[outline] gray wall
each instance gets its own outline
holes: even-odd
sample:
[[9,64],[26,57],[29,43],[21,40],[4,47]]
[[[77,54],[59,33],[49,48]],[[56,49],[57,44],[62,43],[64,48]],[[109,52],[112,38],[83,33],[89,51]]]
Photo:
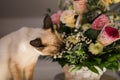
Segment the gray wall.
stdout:
[[46,12],[47,7],[48,8],[51,8],[51,10],[55,11],[59,8],[57,8],[58,0],[0,0],[0,37],[5,36],[3,35],[9,34],[9,33],[18,29],[25,26],[30,27],[42,27],[43,23],[43,18]]
[[38,17],[42,16],[46,13],[46,9],[49,8],[53,9],[51,10],[56,10],[57,8],[57,1],[59,0],[0,0],[0,18],[10,17],[14,18],[12,17]]

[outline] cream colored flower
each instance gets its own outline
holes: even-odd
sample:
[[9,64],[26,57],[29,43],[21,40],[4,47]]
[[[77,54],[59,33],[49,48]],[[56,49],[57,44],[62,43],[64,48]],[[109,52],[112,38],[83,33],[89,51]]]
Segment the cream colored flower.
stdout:
[[74,18],[76,14],[75,15],[75,11],[71,10],[65,10],[62,14],[60,19],[62,23],[63,23],[67,26],[73,28],[75,27],[75,18]]
[[88,23],[84,24],[82,26],[83,31],[87,31],[90,27],[91,29],[91,25]]
[[90,52],[94,55],[96,55],[103,51],[103,47],[105,47],[103,45],[97,42],[96,44],[91,43],[89,46],[89,48],[88,48]]
[[67,39],[67,41],[72,42],[74,44],[78,43],[80,40],[80,39],[75,36],[69,36]]

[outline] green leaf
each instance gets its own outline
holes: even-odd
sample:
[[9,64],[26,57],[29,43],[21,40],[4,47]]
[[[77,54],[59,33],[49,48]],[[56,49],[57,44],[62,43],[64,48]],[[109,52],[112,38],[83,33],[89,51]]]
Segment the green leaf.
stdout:
[[102,59],[98,58],[95,58],[95,59],[99,65],[101,63]]
[[93,66],[88,66],[89,69],[93,72],[99,74],[98,70]]
[[75,66],[69,69],[70,72],[74,72],[82,68],[80,67],[82,66]]
[[61,66],[62,67],[63,67],[67,64],[69,63],[64,59],[62,59],[56,58],[58,59],[53,59],[54,63],[56,60]]
[[120,58],[120,54],[112,54],[110,55],[112,56],[108,57],[108,61],[112,62],[113,61],[117,61],[118,59],[116,58]]
[[61,22],[60,27],[58,30],[59,34],[60,33],[66,32],[64,33],[69,34],[73,32],[74,30],[74,28],[72,28],[65,26],[66,25],[62,23]]
[[93,40],[94,42],[96,40],[100,32],[101,31],[90,29],[89,29],[85,32],[85,36],[89,37],[88,38]]

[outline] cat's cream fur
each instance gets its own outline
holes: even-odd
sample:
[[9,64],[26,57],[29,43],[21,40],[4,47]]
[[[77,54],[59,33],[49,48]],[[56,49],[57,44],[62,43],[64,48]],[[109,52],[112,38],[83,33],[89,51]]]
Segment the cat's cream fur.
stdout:
[[[24,77],[25,79],[26,80],[33,80],[33,74],[36,61],[37,62],[39,55],[51,55],[58,51],[60,46],[60,41],[55,31],[53,32],[52,33],[51,29],[47,29],[33,28],[24,27],[16,31],[11,33],[4,37],[0,39],[0,80],[23,80]],[[39,49],[41,46],[37,46],[37,47],[30,44],[30,41],[36,39],[36,38],[40,38],[42,42],[41,44],[46,46],[43,46]],[[48,22],[47,25],[48,27]],[[49,26],[51,26],[50,24]]]

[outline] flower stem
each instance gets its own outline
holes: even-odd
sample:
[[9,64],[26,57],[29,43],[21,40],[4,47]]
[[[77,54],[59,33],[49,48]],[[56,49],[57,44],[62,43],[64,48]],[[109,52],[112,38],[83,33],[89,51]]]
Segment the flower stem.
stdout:
[[78,28],[81,26],[81,23],[80,23],[82,19],[82,17],[83,16],[79,15],[76,22],[75,27]]

